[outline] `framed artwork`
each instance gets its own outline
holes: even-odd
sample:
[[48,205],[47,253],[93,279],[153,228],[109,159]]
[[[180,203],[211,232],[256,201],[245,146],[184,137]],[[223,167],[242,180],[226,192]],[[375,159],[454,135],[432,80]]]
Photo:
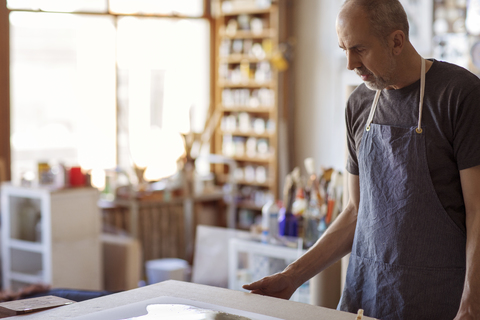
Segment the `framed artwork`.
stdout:
[[432,35],[433,13],[433,0],[400,0],[407,14],[410,27],[409,37],[411,42],[418,52],[425,57],[429,57],[431,55],[432,47]]

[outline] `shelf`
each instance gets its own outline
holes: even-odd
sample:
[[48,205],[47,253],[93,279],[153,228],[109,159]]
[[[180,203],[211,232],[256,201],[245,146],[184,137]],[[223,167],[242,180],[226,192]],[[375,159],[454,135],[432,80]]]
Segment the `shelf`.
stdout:
[[[266,182],[262,183],[261,183],[254,181],[247,181],[243,179],[235,179],[235,183],[238,185],[245,185],[261,187],[269,188],[274,183],[271,181],[267,180]],[[217,177],[217,180],[222,183],[228,183],[229,181],[229,176],[227,175],[222,175]]]
[[237,208],[242,209],[246,209],[256,211],[260,211],[262,210],[262,206],[260,206],[254,203],[255,202],[246,201],[242,201],[238,203],[237,204]]
[[42,243],[38,242],[34,242],[21,240],[15,239],[11,239],[9,245],[10,248],[26,251],[33,252],[41,253],[43,252],[43,248]]
[[10,279],[14,281],[22,282],[23,283],[40,283],[44,282],[44,278],[43,275],[36,275],[18,272],[11,272],[10,275]]
[[215,191],[215,192],[199,194],[194,194],[193,197],[193,201],[196,202],[200,202],[213,201],[220,200],[224,199],[224,198],[226,194],[222,191]]
[[220,63],[228,63],[235,64],[240,63],[244,61],[247,61],[251,63],[255,63],[272,60],[270,56],[266,56],[266,57],[261,59],[247,55],[239,54],[230,54],[229,56],[225,57],[220,57]]
[[271,12],[272,7],[267,7],[269,8],[248,8],[240,10],[237,10],[233,9],[232,11],[226,12],[221,11],[221,16],[233,16],[243,14],[257,15],[258,14],[267,14]]
[[257,133],[253,131],[243,132],[245,131],[234,130],[236,131],[222,131],[223,135],[241,136],[246,137],[266,138],[272,138],[274,134],[269,132],[259,133]]
[[248,106],[220,106],[219,109],[224,112],[239,112],[260,113],[270,113],[274,111],[275,111],[273,107],[265,106],[254,107]]
[[267,82],[261,83],[253,81],[244,82],[240,82],[236,83],[228,81],[220,80],[218,84],[220,87],[227,88],[271,88],[275,87],[273,82]]
[[232,156],[232,160],[233,159],[237,161],[248,162],[265,163],[269,163],[273,161],[272,157],[271,156],[261,157],[257,157],[239,156]]
[[266,187],[266,188],[270,187],[272,183],[269,181],[264,182],[262,183],[254,181],[238,180],[236,181],[237,185],[245,185],[261,187]]
[[239,30],[234,33],[236,34],[230,35],[225,32],[226,31],[220,32],[220,36],[224,38],[233,39],[260,39],[271,38],[275,38],[275,31],[271,29],[266,29],[259,33],[255,33],[250,31],[245,31]]

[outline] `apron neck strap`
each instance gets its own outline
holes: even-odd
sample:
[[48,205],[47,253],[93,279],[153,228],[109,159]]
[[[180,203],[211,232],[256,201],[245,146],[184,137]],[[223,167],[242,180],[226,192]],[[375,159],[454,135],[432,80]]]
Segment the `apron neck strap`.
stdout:
[[421,80],[420,95],[419,110],[418,125],[416,131],[416,132],[420,134],[423,130],[422,131],[421,124],[423,107],[423,103],[425,88],[425,75],[426,65],[425,60],[422,56],[421,59],[422,64],[421,71]]
[[[423,103],[425,88],[425,74],[426,66],[425,59],[421,56],[421,74],[420,95],[419,110],[418,125],[415,131],[419,134],[423,132],[421,125],[423,107]],[[368,131],[370,130],[370,126],[372,122],[382,90],[377,90],[371,108],[367,121],[366,130]]]

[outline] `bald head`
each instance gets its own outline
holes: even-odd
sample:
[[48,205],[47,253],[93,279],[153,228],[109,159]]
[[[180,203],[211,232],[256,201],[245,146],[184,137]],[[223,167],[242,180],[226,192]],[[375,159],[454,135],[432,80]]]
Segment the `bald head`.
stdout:
[[[336,27],[339,45],[345,52],[347,60],[347,69],[355,71],[370,89],[376,90],[387,89],[399,89],[418,80],[421,68],[421,58],[408,39],[408,21],[404,10],[398,0],[346,0],[337,18]],[[431,64],[427,62],[427,70]]]
[[381,40],[383,40],[394,31],[399,30],[405,34],[405,38],[408,42],[409,28],[408,19],[404,9],[400,2],[397,0],[346,0],[343,5],[338,17],[348,19],[353,14],[358,14],[359,8],[369,22],[370,32]]

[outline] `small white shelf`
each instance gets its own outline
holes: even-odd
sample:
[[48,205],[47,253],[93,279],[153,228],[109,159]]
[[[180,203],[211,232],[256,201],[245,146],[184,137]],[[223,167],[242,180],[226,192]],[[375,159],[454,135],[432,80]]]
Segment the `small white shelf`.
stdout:
[[16,272],[11,272],[10,276],[10,280],[13,281],[17,281],[23,283],[39,283],[43,282],[44,278],[43,274],[35,275],[30,274],[26,273]]
[[[261,278],[281,271],[289,264],[300,257],[305,251],[303,248],[303,241],[299,238],[283,239],[289,241],[277,241],[277,243],[263,243],[255,239],[242,239],[234,238],[229,240],[228,281],[228,288],[235,290],[246,291],[242,287],[243,284],[261,279]],[[305,303],[310,303],[309,282],[305,282],[292,296],[290,300]]]
[[44,246],[39,242],[33,242],[15,239],[11,239],[9,242],[8,247],[11,248],[26,251],[32,252],[43,253],[44,249]]
[[[2,244],[1,256],[2,264],[2,285],[4,290],[17,290],[26,285],[41,283],[56,287],[84,290],[103,290],[102,250],[100,234],[101,230],[101,214],[97,203],[99,197],[98,190],[91,188],[52,189],[43,187],[25,187],[17,186],[4,182],[1,186]],[[30,241],[35,239],[39,241]]]

